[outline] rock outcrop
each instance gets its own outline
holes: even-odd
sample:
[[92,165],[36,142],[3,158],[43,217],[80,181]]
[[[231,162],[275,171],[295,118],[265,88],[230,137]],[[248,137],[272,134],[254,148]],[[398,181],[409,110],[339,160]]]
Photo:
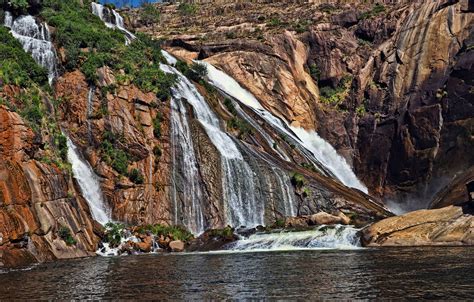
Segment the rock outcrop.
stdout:
[[[56,81],[56,97],[63,100],[60,106],[62,128],[67,130],[75,143],[83,150],[83,154],[102,180],[101,184],[106,201],[112,209],[114,219],[135,225],[170,222],[170,169],[169,114],[169,106],[159,101],[153,93],[144,93],[134,86],[128,83],[120,85],[114,80],[114,75],[104,67],[99,70],[103,85],[96,87],[89,87],[83,74],[79,71],[64,74]],[[135,183],[114,169],[104,150],[104,139],[127,154],[126,172],[136,169],[143,178],[141,182]],[[154,123],[159,118],[160,139],[155,138]]]
[[83,199],[68,170],[62,169],[54,164],[49,164],[35,159],[35,155],[42,152],[42,139],[38,137],[22,119],[18,114],[4,106],[0,106],[0,259],[0,267],[4,266],[8,267],[26,265],[32,263],[58,259],[92,256],[97,248],[98,238],[94,233],[95,223],[91,218],[88,206]]
[[425,246],[448,245],[474,245],[474,219],[472,207],[449,206],[444,208],[431,210],[421,210],[409,213],[401,216],[388,218],[372,225],[362,231],[362,241],[365,246]]
[[472,130],[474,113],[472,108],[473,25],[474,15],[472,6],[468,0],[453,1],[437,0],[428,3],[424,1],[386,1],[384,5],[352,0],[351,7],[339,1],[330,5],[314,2],[251,2],[201,3],[195,15],[184,18],[173,4],[161,7],[167,27],[151,29],[141,26],[134,11],[129,12],[131,22],[141,30],[167,39],[170,51],[181,57],[205,59],[230,74],[257,97],[266,109],[296,125],[315,130],[335,147],[354,167],[357,174],[370,189],[371,194],[400,203],[408,203],[407,208],[426,207],[433,196],[455,175],[463,172],[474,164]]

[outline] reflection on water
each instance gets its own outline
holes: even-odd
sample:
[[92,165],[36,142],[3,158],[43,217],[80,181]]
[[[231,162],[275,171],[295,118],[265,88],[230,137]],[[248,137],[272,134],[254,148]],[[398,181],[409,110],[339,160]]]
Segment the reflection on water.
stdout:
[[390,298],[472,299],[474,295],[474,261],[474,248],[434,248],[400,249],[375,249],[340,251],[297,251],[258,253],[212,254],[150,255],[107,258],[97,258],[63,261],[35,266],[30,270],[18,270],[0,274],[0,299],[80,299],[93,298],[97,299],[112,298],[135,299],[189,299],[200,300],[207,299],[278,298],[363,299]]

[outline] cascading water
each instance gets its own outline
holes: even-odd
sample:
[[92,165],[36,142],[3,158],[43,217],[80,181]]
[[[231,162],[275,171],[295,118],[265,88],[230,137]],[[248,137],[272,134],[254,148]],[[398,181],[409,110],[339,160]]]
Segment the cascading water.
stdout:
[[164,72],[177,74],[178,80],[178,84],[173,90],[173,99],[178,100],[185,99],[192,107],[196,117],[202,125],[210,139],[221,155],[223,180],[224,201],[227,223],[233,226],[243,226],[252,227],[264,224],[264,206],[256,200],[255,195],[254,178],[253,173],[248,164],[244,161],[243,157],[234,141],[224,132],[220,128],[219,120],[191,82],[173,67],[166,65],[160,66]]
[[38,64],[46,68],[48,72],[49,83],[52,84],[53,81],[57,74],[57,58],[55,50],[51,40],[49,29],[46,23],[37,24],[35,18],[29,15],[21,16],[15,19],[12,16],[9,12],[6,12],[4,25],[10,28],[12,34],[22,45],[24,50],[29,53]]
[[93,218],[103,225],[112,220],[111,219],[110,211],[107,207],[103,199],[101,188],[96,176],[88,163],[82,159],[77,148],[68,136],[67,138],[68,154],[68,159],[71,164],[74,177],[77,181],[84,197],[88,203],[92,213]]
[[[205,229],[205,224],[202,206],[204,200],[204,196],[200,184],[200,178],[198,165],[194,150],[190,127],[187,120],[188,118],[186,108],[181,99],[173,97],[171,103],[171,124],[173,152],[172,153],[174,181],[173,188],[173,196],[175,216],[174,224],[179,225],[180,208],[178,210],[178,189],[180,192],[185,206],[184,213],[182,213],[184,225],[195,234],[201,234]],[[184,179],[178,179],[179,175]]]
[[228,247],[229,251],[268,251],[289,250],[312,249],[354,249],[360,247],[360,240],[357,234],[359,230],[349,226],[336,225],[332,226],[323,226],[313,230],[298,232],[262,233],[253,234],[247,238],[243,238],[237,241]]
[[101,4],[93,2],[91,3],[92,13],[100,18],[104,22],[107,27],[112,28],[116,28],[124,33],[126,41],[126,45],[128,45],[137,37],[129,31],[124,27],[124,22],[123,17],[114,10],[105,7]]
[[208,72],[208,78],[213,85],[253,110],[277,130],[299,142],[304,148],[312,153],[317,162],[321,163],[326,169],[346,186],[355,188],[367,193],[367,189],[355,175],[351,168],[343,157],[339,155],[331,145],[317,135],[316,131],[308,131],[302,128],[290,126],[285,120],[285,124],[279,119],[263,108],[259,101],[249,92],[243,88],[232,78],[223,72],[206,62],[201,62],[207,66]]

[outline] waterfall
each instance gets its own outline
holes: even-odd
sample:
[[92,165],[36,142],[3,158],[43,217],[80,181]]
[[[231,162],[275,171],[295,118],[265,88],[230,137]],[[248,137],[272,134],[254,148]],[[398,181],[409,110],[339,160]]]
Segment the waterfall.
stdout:
[[[173,172],[173,197],[175,216],[174,224],[179,225],[179,219],[180,209],[178,209],[178,187],[181,187],[180,191],[185,207],[183,215],[183,223],[189,230],[195,234],[201,234],[205,229],[205,225],[202,204],[204,201],[204,197],[200,183],[200,177],[197,158],[196,160],[190,128],[187,120],[188,116],[187,111],[185,106],[179,98],[172,98],[171,103],[171,137],[173,149],[172,148]],[[180,174],[184,179],[177,179]]]
[[107,27],[112,28],[116,28],[124,33],[126,41],[125,45],[128,45],[137,37],[129,31],[124,27],[124,21],[122,16],[114,10],[105,7],[101,4],[93,2],[91,3],[92,13],[100,18],[104,22]]
[[295,198],[293,190],[290,186],[291,181],[287,173],[276,167],[271,167],[276,177],[277,181],[277,187],[281,190],[282,202],[285,212],[283,213],[285,217],[293,217],[297,215],[297,212],[295,202]]
[[243,226],[252,227],[264,224],[264,207],[255,199],[254,175],[248,164],[244,161],[243,157],[234,141],[226,133],[221,130],[218,118],[212,111],[207,103],[191,82],[173,67],[166,65],[160,65],[163,71],[176,74],[178,78],[178,82],[175,88],[173,88],[173,98],[178,105],[182,104],[176,101],[184,98],[190,106],[192,106],[194,114],[203,127],[213,144],[219,152],[221,157],[223,178],[222,181],[222,186],[224,193],[224,204],[226,216],[226,223],[235,226]]
[[72,166],[73,174],[79,185],[82,193],[90,208],[94,219],[103,225],[111,220],[110,210],[107,207],[103,199],[101,188],[97,177],[88,163],[82,159],[77,148],[68,136],[67,138],[68,154],[68,159]]
[[289,232],[254,234],[246,238],[241,239],[230,245],[228,249],[232,251],[267,251],[311,249],[352,249],[360,247],[360,241],[357,233],[359,230],[349,226],[335,225],[333,226],[321,226],[314,230],[298,232]]
[[248,91],[243,88],[232,78],[223,72],[206,62],[201,62],[207,66],[209,81],[216,87],[250,108],[277,130],[287,136],[298,142],[301,146],[312,154],[316,163],[322,164],[324,169],[328,170],[331,174],[346,186],[355,188],[367,193],[367,189],[356,176],[344,158],[338,154],[336,150],[327,142],[320,137],[315,131],[309,131],[302,128],[291,126],[285,121],[283,122],[268,111],[264,109],[258,100]]
[[13,18],[12,14],[8,11],[5,11],[4,24],[5,27],[11,28],[13,25]]
[[13,20],[12,15],[8,12],[6,12],[4,25],[10,28],[12,34],[22,45],[24,50],[29,53],[38,64],[46,68],[48,72],[49,83],[52,84],[53,81],[57,74],[57,59],[55,50],[52,43],[48,25],[45,23],[37,24],[35,18],[29,15],[21,16]]

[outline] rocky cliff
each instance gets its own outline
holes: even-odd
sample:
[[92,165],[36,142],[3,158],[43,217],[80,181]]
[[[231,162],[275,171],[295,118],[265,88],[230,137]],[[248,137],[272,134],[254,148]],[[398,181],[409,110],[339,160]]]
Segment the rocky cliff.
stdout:
[[181,57],[204,59],[224,70],[261,100],[265,108],[296,125],[315,130],[337,148],[353,166],[357,174],[370,189],[371,193],[408,209],[426,207],[436,193],[455,177],[473,165],[472,141],[473,103],[472,86],[473,40],[473,4],[469,1],[439,1],[428,2],[388,1],[384,5],[353,1],[350,6],[341,2],[320,3],[271,1],[267,2],[252,2],[200,3],[190,15],[172,5],[162,6],[161,26],[141,27],[140,14],[133,11],[129,12],[129,22],[140,30],[168,40],[168,49]]

